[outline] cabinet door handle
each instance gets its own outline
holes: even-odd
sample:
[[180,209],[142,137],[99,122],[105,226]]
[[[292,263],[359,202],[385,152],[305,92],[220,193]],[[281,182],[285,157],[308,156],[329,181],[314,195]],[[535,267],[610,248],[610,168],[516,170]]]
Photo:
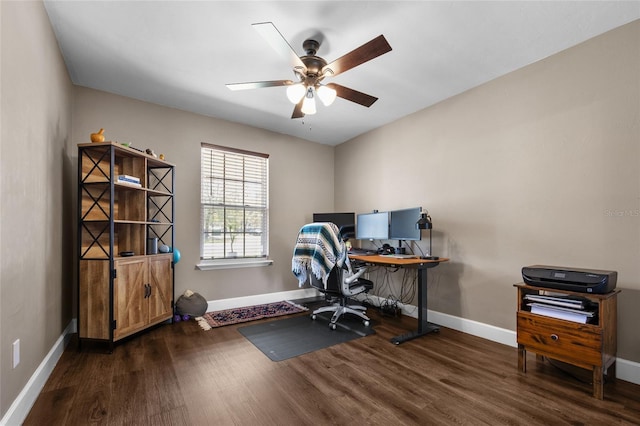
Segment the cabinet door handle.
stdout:
[[550,336],[552,340],[556,341],[559,340],[559,336],[556,334],[551,334],[551,336]]
[[150,296],[151,290],[149,283],[144,285],[145,289],[144,298],[148,298]]
[[149,284],[147,284],[148,288],[148,293],[147,297],[150,297],[152,293],[152,286]]

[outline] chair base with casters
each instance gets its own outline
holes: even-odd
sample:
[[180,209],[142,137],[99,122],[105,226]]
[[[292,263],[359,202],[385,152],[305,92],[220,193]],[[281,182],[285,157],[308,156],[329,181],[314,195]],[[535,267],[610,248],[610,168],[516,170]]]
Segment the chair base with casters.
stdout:
[[321,307],[313,311],[311,315],[311,320],[316,320],[318,314],[326,312],[334,312],[328,326],[335,331],[339,319],[346,314],[352,314],[361,318],[365,327],[370,326],[370,319],[365,313],[367,308],[361,305],[349,304],[350,296],[365,293],[372,289],[373,285],[372,281],[358,277],[365,272],[364,268],[349,277],[347,270],[334,268],[329,276],[326,290],[321,282],[313,277],[311,281],[312,286],[324,293],[327,300],[336,302],[331,305]]

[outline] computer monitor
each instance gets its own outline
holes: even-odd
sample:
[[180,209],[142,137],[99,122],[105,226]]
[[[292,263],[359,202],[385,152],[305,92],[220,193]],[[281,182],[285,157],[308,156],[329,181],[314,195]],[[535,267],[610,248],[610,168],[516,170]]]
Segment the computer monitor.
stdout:
[[420,217],[422,211],[421,207],[412,208],[392,211],[391,210],[390,215],[389,239],[402,241],[400,240],[416,241],[421,240],[421,230],[417,228],[416,223]]
[[365,240],[385,240],[389,238],[389,212],[377,212],[375,213],[369,213],[357,214],[356,229],[356,239]]
[[342,213],[313,213],[313,222],[330,222],[335,224],[339,229],[343,226],[355,226],[355,212],[344,212]]

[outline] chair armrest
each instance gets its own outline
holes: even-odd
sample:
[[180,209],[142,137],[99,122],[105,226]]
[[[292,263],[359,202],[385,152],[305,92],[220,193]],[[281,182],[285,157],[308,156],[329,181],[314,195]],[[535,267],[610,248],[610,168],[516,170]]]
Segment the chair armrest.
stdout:
[[350,276],[343,279],[349,285],[359,278],[366,272],[366,268],[360,268],[357,272]]

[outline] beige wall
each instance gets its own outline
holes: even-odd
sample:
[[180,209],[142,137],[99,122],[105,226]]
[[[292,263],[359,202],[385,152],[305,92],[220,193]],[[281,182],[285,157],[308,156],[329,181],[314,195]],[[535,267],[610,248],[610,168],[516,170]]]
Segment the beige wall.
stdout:
[[[4,414],[72,319],[72,277],[73,261],[70,256],[73,241],[67,237],[72,233],[70,194],[74,188],[71,178],[71,163],[67,153],[71,128],[71,84],[42,2],[2,2],[0,3],[1,59],[0,224],[0,416]],[[12,369],[12,343],[20,338],[20,365]]]
[[[511,285],[521,281],[520,267],[532,264],[562,265],[619,271],[619,357],[640,362],[640,336],[635,325],[640,321],[640,130],[640,21],[627,25],[336,147],[336,182],[342,182],[352,171],[385,176],[372,184],[360,185],[357,193],[336,184],[335,204],[338,210],[388,210],[419,205],[429,210],[434,223],[434,254],[451,258],[450,262],[430,271],[429,309],[513,330],[515,326],[516,293]],[[420,247],[427,248],[425,238]]]
[[[291,271],[291,254],[299,228],[311,220],[312,211],[333,209],[333,147],[305,141],[296,138],[143,102],[82,87],[74,87],[73,140],[76,144],[88,142],[90,133],[104,127],[107,140],[130,142],[137,148],[151,148],[157,153],[163,153],[168,161],[176,164],[175,213],[176,246],[181,252],[181,260],[176,266],[176,297],[188,289],[198,292],[208,300],[214,300],[298,289],[297,282]],[[194,268],[199,261],[200,225],[200,142],[205,142],[269,154],[270,206],[270,256],[274,261],[273,266],[265,267],[201,271]],[[319,175],[315,170],[323,170]]]
[[[634,328],[639,319],[640,289],[640,24],[635,22],[337,147],[333,148],[269,132],[88,89],[72,87],[41,2],[0,2],[1,81],[0,183],[0,418],[7,410],[73,317],[76,214],[75,209],[77,143],[88,141],[88,134],[103,126],[108,138],[155,150],[177,165],[176,210],[176,246],[182,250],[182,260],[176,267],[176,295],[189,288],[211,300],[297,289],[289,268],[292,245],[300,225],[311,220],[311,211],[391,209],[421,205],[430,211],[434,221],[434,252],[453,260],[430,271],[430,309],[514,330],[515,292],[511,284],[520,281],[520,267],[540,263],[612,269],[620,272],[619,357],[640,363],[640,338]],[[271,254],[275,262],[271,267],[197,272],[199,233],[199,146],[201,141],[270,153]],[[385,177],[356,187],[344,185],[352,171]],[[11,365],[11,342],[21,339],[21,364],[14,370]],[[323,175],[309,172],[310,160]]]

